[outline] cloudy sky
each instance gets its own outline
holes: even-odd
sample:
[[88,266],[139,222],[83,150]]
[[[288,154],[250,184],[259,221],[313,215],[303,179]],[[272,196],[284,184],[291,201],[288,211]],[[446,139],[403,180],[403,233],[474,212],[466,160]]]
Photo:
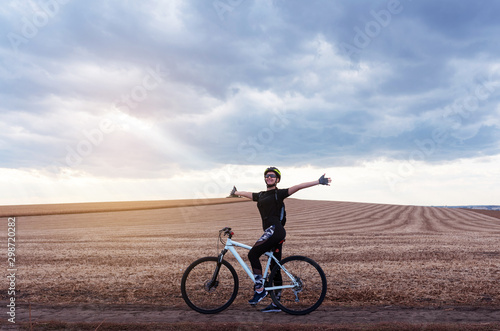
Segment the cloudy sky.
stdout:
[[14,204],[225,197],[234,184],[241,190],[258,191],[265,188],[262,175],[266,166],[275,165],[283,172],[282,188],[314,179],[325,173],[333,179],[332,187],[319,186],[296,193],[296,198],[419,205],[500,204],[500,41],[499,1],[386,0],[382,1],[220,0],[146,1],[12,0],[0,7],[0,186],[0,205]]

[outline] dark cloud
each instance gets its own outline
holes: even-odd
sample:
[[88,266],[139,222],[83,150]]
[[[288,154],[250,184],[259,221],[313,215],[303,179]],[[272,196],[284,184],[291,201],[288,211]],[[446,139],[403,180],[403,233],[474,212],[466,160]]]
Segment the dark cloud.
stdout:
[[[290,165],[311,164],[333,165],[354,163],[380,157],[404,159],[417,147],[415,141],[428,140],[434,130],[443,128],[449,135],[425,161],[444,160],[498,153],[498,127],[487,122],[495,114],[498,101],[498,21],[495,17],[500,5],[494,2],[412,1],[367,1],[345,2],[321,1],[220,1],[154,3],[150,2],[93,1],[60,3],[57,11],[45,21],[35,21],[41,7],[11,5],[0,12],[2,25],[8,36],[1,41],[0,85],[1,111],[5,114],[30,114],[23,122],[13,116],[4,117],[2,125],[21,129],[1,132],[0,144],[3,167],[42,167],[65,158],[68,146],[75,148],[85,137],[82,132],[97,128],[102,119],[111,116],[121,128],[78,166],[109,174],[123,160],[123,154],[135,155],[128,168],[142,168],[157,172],[171,164],[194,168],[221,163],[260,164],[263,160],[282,161]],[[29,35],[29,24],[39,24]],[[474,110],[462,110],[472,101]],[[148,128],[135,129],[144,122]],[[135,171],[123,170],[130,177]]]

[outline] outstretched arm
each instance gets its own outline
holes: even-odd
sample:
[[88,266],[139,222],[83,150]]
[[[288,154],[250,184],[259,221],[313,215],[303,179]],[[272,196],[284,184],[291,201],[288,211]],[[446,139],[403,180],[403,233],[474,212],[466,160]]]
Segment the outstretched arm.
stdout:
[[239,191],[237,191],[236,187],[233,187],[232,192],[231,190],[231,195],[235,195],[243,197],[250,199],[254,198],[253,197],[251,192]]
[[288,189],[288,194],[291,195],[302,189],[318,185],[320,184],[325,185],[330,185],[331,181],[331,178],[326,178],[324,173],[318,180],[307,182],[293,186]]
[[250,192],[240,191],[236,191],[235,193],[236,195],[250,199],[254,198],[252,197],[252,193]]

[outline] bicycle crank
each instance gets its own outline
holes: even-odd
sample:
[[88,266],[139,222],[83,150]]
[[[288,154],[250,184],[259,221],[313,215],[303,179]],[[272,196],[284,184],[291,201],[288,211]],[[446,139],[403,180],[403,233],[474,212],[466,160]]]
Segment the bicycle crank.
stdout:
[[302,292],[303,288],[303,283],[299,276],[295,276],[295,287],[293,288],[293,292],[295,296],[295,302],[299,302],[300,300],[298,296],[298,293]]

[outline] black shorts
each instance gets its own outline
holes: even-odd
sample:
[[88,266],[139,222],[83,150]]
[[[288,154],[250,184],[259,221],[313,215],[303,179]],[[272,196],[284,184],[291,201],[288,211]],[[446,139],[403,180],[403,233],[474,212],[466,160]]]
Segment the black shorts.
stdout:
[[273,225],[266,229],[264,233],[257,241],[249,252],[248,255],[254,274],[262,274],[262,269],[261,264],[259,258],[265,253],[278,247],[281,241],[285,239],[286,235],[285,229],[280,225]]

